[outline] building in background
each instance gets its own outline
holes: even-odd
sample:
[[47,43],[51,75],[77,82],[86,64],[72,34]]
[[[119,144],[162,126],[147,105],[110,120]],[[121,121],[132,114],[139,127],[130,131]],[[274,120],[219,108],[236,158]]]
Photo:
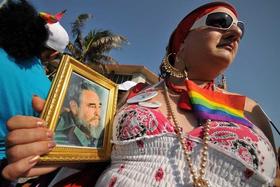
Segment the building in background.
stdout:
[[[157,83],[159,80],[158,76],[154,73],[144,66],[140,65],[134,65],[114,64],[107,64],[106,66],[105,64],[106,73],[103,73],[107,78],[111,79],[111,80],[119,85],[118,97],[117,102],[118,100],[118,107],[121,106],[124,101],[123,99],[127,97],[127,91],[138,83],[147,83],[151,85]],[[101,73],[102,73],[102,68],[99,70],[95,68],[92,68]]]
[[[159,78],[155,73],[151,71],[146,67],[142,65],[135,65],[115,64],[106,64],[103,66],[88,66],[91,68],[96,71],[105,76],[117,84],[121,84],[125,82],[126,81],[132,81],[136,83],[143,82],[143,83],[154,84],[158,82]],[[49,76],[51,76],[50,78],[52,79],[57,69],[59,64],[59,60],[55,60],[55,61],[50,62],[46,68],[46,71]]]
[[159,80],[157,75],[144,66],[140,65],[134,65],[114,64],[108,64],[107,66],[106,64],[106,69],[107,73],[106,77],[107,77],[113,81],[118,84],[120,84],[126,81],[132,81],[136,83],[142,82],[144,83],[155,84]]

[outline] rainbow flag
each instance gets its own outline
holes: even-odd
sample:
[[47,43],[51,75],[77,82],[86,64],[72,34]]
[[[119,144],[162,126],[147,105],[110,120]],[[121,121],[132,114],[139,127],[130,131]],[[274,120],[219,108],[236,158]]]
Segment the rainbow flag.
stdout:
[[194,83],[190,80],[186,80],[186,84],[188,91],[188,93],[192,107],[197,118],[201,120],[205,120],[209,119],[219,121],[233,122],[235,123],[242,124],[251,128],[253,125],[244,115],[245,96],[235,95],[218,92],[214,92],[214,91],[201,88]]

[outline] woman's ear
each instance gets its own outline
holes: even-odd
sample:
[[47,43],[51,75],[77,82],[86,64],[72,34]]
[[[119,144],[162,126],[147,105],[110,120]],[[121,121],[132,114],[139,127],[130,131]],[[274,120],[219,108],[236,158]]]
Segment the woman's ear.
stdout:
[[174,57],[174,66],[175,68],[183,70],[183,69],[187,69],[185,62],[184,55],[185,57],[184,53],[185,47],[184,43],[182,43],[179,49]]
[[77,115],[78,111],[78,105],[76,101],[75,100],[71,100],[69,103],[70,107],[70,110],[74,116]]

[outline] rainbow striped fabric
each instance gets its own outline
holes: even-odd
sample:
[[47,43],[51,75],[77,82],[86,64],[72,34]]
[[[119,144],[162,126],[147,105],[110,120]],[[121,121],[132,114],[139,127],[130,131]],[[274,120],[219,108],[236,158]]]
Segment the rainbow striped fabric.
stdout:
[[219,92],[214,92],[214,91],[201,88],[190,80],[186,80],[186,84],[188,91],[188,93],[192,107],[197,118],[201,120],[205,120],[209,119],[219,121],[233,122],[235,123],[242,124],[251,128],[253,125],[244,115],[245,96],[227,94]]

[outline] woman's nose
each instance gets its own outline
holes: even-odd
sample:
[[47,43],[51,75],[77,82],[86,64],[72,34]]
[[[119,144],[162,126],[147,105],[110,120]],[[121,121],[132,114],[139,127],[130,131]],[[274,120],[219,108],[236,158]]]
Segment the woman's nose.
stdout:
[[230,28],[223,33],[223,39],[227,40],[231,42],[235,42],[235,41],[239,42],[241,39],[243,34],[241,29],[235,24],[233,24]]
[[229,37],[235,40],[240,40],[243,36],[244,35],[243,30],[245,29],[241,29],[240,26],[239,26],[236,24],[232,24],[232,26],[228,29]]

